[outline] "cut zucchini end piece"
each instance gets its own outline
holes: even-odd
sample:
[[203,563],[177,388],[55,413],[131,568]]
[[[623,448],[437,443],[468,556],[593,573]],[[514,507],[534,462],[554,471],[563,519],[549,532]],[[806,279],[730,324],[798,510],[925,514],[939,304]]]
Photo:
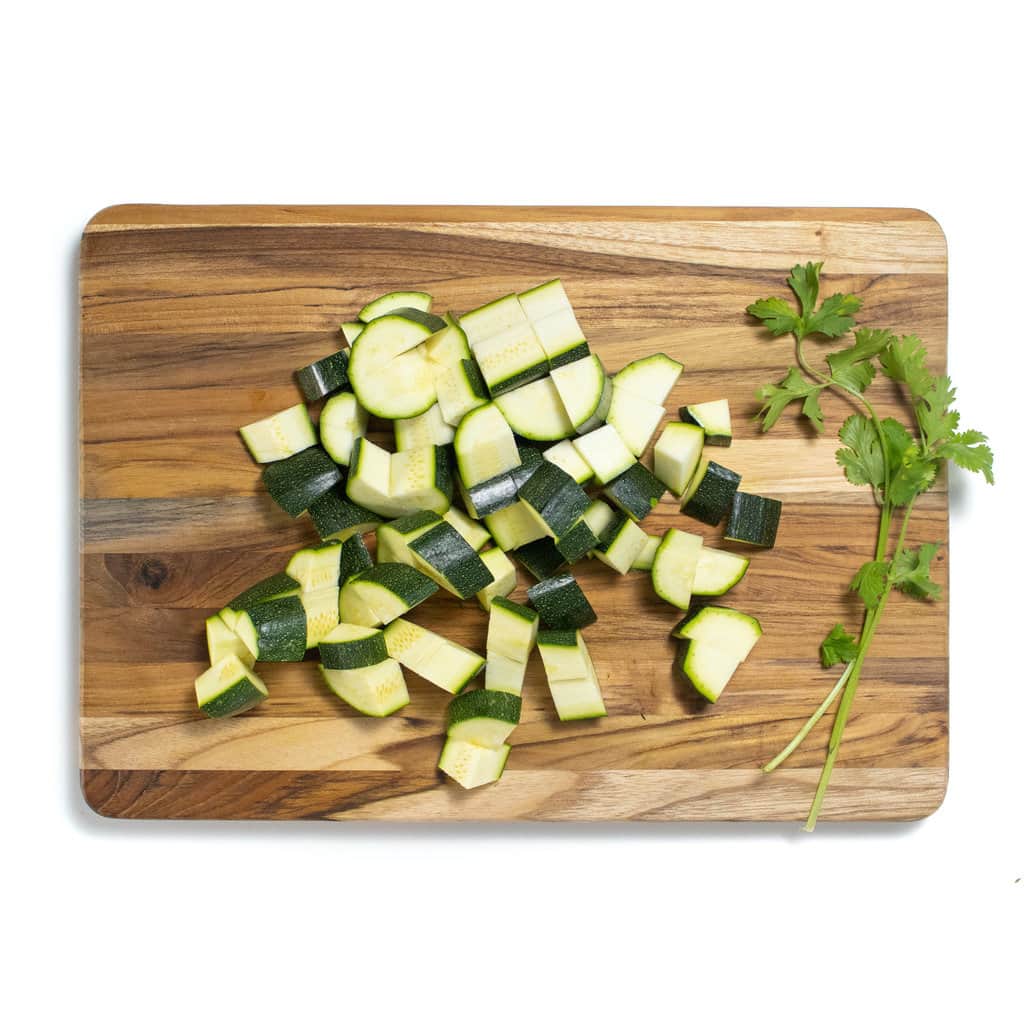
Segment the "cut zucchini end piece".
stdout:
[[401,666],[394,660],[389,658],[383,661],[365,668],[332,670],[320,666],[321,675],[333,693],[357,711],[371,717],[387,717],[409,704],[409,696]]
[[209,718],[220,718],[233,716],[251,709],[269,695],[266,687],[260,678],[236,654],[229,654],[201,674],[195,681],[195,689],[199,710]]
[[393,291],[380,296],[364,305],[358,314],[358,319],[364,326],[373,320],[399,309],[411,309],[429,313],[432,303],[432,296],[426,292],[418,291]]
[[254,422],[240,428],[239,433],[248,451],[257,463],[268,463],[285,459],[316,444],[316,434],[306,406],[300,403],[259,421]]
[[507,743],[495,749],[480,746],[463,740],[448,738],[443,748],[438,765],[440,770],[466,789],[472,789],[498,780],[503,773],[511,748]]

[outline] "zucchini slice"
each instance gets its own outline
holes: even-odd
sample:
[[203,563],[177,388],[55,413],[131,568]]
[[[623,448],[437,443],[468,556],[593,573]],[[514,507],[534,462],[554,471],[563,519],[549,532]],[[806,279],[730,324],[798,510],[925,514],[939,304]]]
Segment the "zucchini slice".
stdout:
[[536,517],[550,537],[559,538],[567,534],[587,510],[590,500],[581,486],[559,467],[545,459],[519,491],[519,498]]
[[749,566],[749,560],[733,553],[703,546],[700,552],[692,589],[693,595],[704,596],[721,596],[733,588],[744,576]]
[[346,623],[340,623],[327,633],[318,643],[321,663],[326,669],[352,669],[365,668],[385,660],[390,654],[388,646],[385,641],[385,633],[378,629]]
[[783,504],[775,499],[743,492],[736,492],[733,497],[730,515],[725,534],[725,539],[767,548],[774,548]]
[[432,304],[432,296],[427,293],[419,291],[396,291],[387,293],[366,304],[358,313],[358,319],[365,324],[393,311],[401,309],[413,309],[428,313]]
[[493,581],[475,594],[484,611],[489,610],[491,603],[495,597],[506,596],[514,590],[517,584],[516,568],[501,548],[494,547],[480,553],[480,557],[484,565],[492,575]]
[[696,570],[703,542],[701,536],[670,528],[663,537],[655,554],[651,570],[652,585],[658,596],[667,602],[685,611],[689,607]]
[[613,395],[607,418],[608,423],[615,427],[627,448],[638,458],[642,455],[658,427],[666,411],[664,407],[654,403],[622,387],[613,387]]
[[239,434],[256,463],[270,463],[287,458],[316,444],[316,434],[306,406],[300,403],[264,419],[241,427]]
[[459,322],[466,335],[483,377],[491,394],[495,396],[526,384],[547,374],[549,369],[548,359],[516,295],[512,294],[460,316]]
[[645,549],[650,538],[624,513],[620,513],[617,521],[607,530],[607,538],[595,549],[595,557],[622,575],[628,573],[641,553]]
[[460,599],[467,599],[495,581],[478,553],[470,545],[449,523],[442,521],[409,542],[409,547],[417,568]]
[[321,639],[339,624],[339,600],[340,588],[336,585],[309,591],[305,591],[299,595],[306,617],[306,638],[305,645],[307,650],[317,646]]
[[435,388],[439,407],[443,418],[450,426],[457,427],[468,412],[487,404],[490,400],[488,390],[475,360],[471,357],[467,357],[439,372],[435,379]]
[[599,499],[594,499],[584,514],[591,531],[601,544],[610,538],[610,532],[618,523],[621,514]]
[[456,431],[454,446],[460,476],[467,489],[521,465],[521,458],[512,431],[497,405],[489,403],[473,410],[464,416]]
[[391,419],[419,416],[437,401],[433,369],[421,344],[432,332],[429,327],[396,314],[385,314],[371,322],[353,344],[348,371],[351,384],[359,403],[373,415]]
[[487,656],[499,655],[525,665],[536,641],[539,625],[539,613],[534,609],[502,597],[495,597],[491,603],[486,644]]
[[519,301],[546,355],[550,365],[554,368],[585,358],[589,353],[588,345],[560,279],[554,279],[518,295]]
[[239,613],[232,627],[257,661],[285,662],[301,661],[306,651],[307,626],[305,609],[299,596],[288,596],[257,604]]
[[295,371],[296,380],[300,389],[307,401],[315,401],[347,386],[348,382],[347,370],[349,357],[348,351],[343,349]]
[[597,547],[599,542],[598,538],[591,529],[584,512],[569,530],[555,540],[555,547],[566,563],[573,564],[592,551]]
[[581,635],[577,634],[576,653],[582,656],[582,675],[570,678],[564,677],[556,678],[547,670],[548,660],[555,660],[556,675],[560,675],[557,669],[580,664],[580,660],[575,654],[558,658],[549,650],[545,666],[549,688],[559,719],[563,721],[582,720],[603,717],[606,713],[600,686],[592,660]]
[[348,580],[340,590],[340,617],[342,621],[358,625],[376,626],[389,623],[418,605],[436,592],[438,588],[434,581],[414,567],[398,563],[382,563]]
[[589,666],[582,634],[579,630],[549,630],[545,629],[538,632],[537,643],[548,681],[565,681],[585,678],[588,672]]
[[471,691],[458,696],[449,703],[447,737],[495,749],[503,745],[520,721],[522,702],[519,696],[505,692],[485,689]]
[[262,473],[262,478],[269,494],[279,506],[293,518],[298,516],[342,479],[342,473],[321,446],[313,446],[282,460],[266,464]]
[[436,512],[429,510],[423,510],[406,515],[389,523],[381,524],[376,530],[377,546],[377,557],[379,562],[399,562],[413,566],[415,562],[409,547],[410,542],[441,522],[442,518]]
[[512,430],[520,436],[537,441],[556,441],[570,437],[574,432],[574,427],[567,414],[551,376],[545,376],[524,386],[500,394],[493,399]]
[[485,668],[485,689],[521,695],[527,664],[494,652],[488,651]]
[[731,509],[741,478],[739,474],[713,461],[706,461],[697,471],[684,497],[682,507],[683,513],[712,526],[718,526]]
[[716,702],[738,667],[748,656],[762,634],[760,623],[753,617],[725,607],[706,606],[687,618],[673,631],[673,635],[683,639],[679,662],[682,672],[700,694],[711,702]]
[[554,445],[543,452],[543,458],[553,463],[562,469],[579,484],[583,485],[592,480],[594,475],[593,470],[576,449],[571,440],[565,439]]
[[495,543],[504,550],[520,549],[533,542],[546,537],[545,531],[523,502],[517,500],[516,503],[484,517],[484,522]]
[[478,523],[453,506],[444,513],[442,518],[450,524],[470,545],[473,549],[479,552],[490,542],[492,538],[489,532]]
[[653,563],[656,552],[661,542],[661,537],[653,536],[647,536],[644,546],[634,560],[630,570],[637,571],[649,571],[653,568]]
[[575,630],[582,629],[597,621],[597,616],[572,574],[561,574],[537,582],[527,591],[527,598],[537,611],[541,622],[546,628],[558,630]]
[[353,343],[366,326],[362,321],[352,321],[341,324],[339,329],[345,341],[350,345]]
[[615,385],[657,405],[663,405],[685,368],[682,364],[663,353],[657,353],[633,361],[617,373],[614,378]]
[[205,621],[206,636],[209,659],[211,666],[215,665],[222,660],[230,655],[237,657],[247,667],[251,669],[255,661],[255,657],[220,614],[208,617]]
[[445,642],[443,637],[421,626],[403,618],[399,618],[388,624],[383,633],[388,655],[410,670],[419,673],[421,668],[426,665],[429,659]]
[[394,713],[409,703],[409,695],[401,667],[397,661],[389,658],[367,667],[352,669],[328,669],[321,665],[320,670],[326,684],[337,696],[362,714],[373,717],[384,717]]
[[195,679],[195,691],[199,710],[208,717],[217,718],[233,716],[251,709],[269,695],[265,685],[252,669],[235,654],[227,654]]
[[608,424],[573,440],[573,444],[579,454],[591,468],[598,483],[605,484],[620,476],[635,463],[635,459],[613,425]]
[[427,356],[430,362],[440,371],[456,365],[462,360],[471,358],[471,351],[465,333],[453,315],[449,313],[443,317],[446,326],[436,332],[424,343]]
[[338,541],[330,541],[314,547],[303,548],[293,554],[286,567],[285,573],[300,583],[302,591],[312,591],[327,587],[339,585],[341,555],[343,545]]
[[654,448],[654,473],[674,496],[681,498],[687,489],[699,463],[704,443],[704,430],[695,424],[674,422],[666,425]]
[[339,586],[342,585],[355,575],[373,566],[373,561],[361,535],[354,535],[343,541],[339,568]]
[[693,424],[700,427],[704,430],[706,445],[729,447],[732,441],[731,417],[728,400],[723,399],[714,401],[684,406],[679,409],[680,419],[685,423]]
[[399,619],[389,625],[384,634],[389,654],[407,668],[449,693],[457,694],[483,669],[484,658],[472,651],[408,621]]
[[[548,536],[543,536],[537,540],[519,547],[516,552],[516,558],[525,569],[538,580],[546,579],[556,574],[565,564],[565,559],[557,549],[554,540]],[[527,512],[536,525],[537,521],[531,514]]]
[[642,520],[657,506],[665,491],[664,485],[641,463],[635,462],[628,470],[605,487],[603,493],[608,499],[635,521]]
[[358,402],[354,394],[350,392],[343,392],[328,399],[322,409],[318,426],[322,445],[326,452],[338,464],[349,465],[352,449],[356,438],[364,436],[367,429],[369,414]]
[[470,515],[476,518],[483,518],[508,507],[518,501],[518,492],[514,471],[509,471],[467,488],[459,477],[459,490],[464,503]]
[[433,445],[442,446],[450,444],[454,439],[455,429],[445,421],[441,413],[440,406],[436,401],[428,410],[418,416],[406,419],[396,419],[393,424],[396,448],[399,452]]
[[510,745],[504,744],[495,749],[481,746],[462,740],[448,738],[442,750],[438,765],[439,769],[466,789],[472,789],[482,785],[497,781],[501,777],[511,749]]
[[345,487],[340,483],[331,488],[309,506],[309,514],[319,535],[322,540],[339,540],[346,541],[372,529],[381,521],[381,516],[349,500],[345,492]]
[[553,369],[551,376],[567,415],[577,433],[584,434],[599,427],[606,420],[612,399],[612,386],[601,361],[596,355],[589,355]]
[[449,448],[434,445],[400,451],[390,456],[390,473],[389,490],[393,507],[405,514],[423,509],[443,513],[450,507],[453,493],[453,482],[449,460]]

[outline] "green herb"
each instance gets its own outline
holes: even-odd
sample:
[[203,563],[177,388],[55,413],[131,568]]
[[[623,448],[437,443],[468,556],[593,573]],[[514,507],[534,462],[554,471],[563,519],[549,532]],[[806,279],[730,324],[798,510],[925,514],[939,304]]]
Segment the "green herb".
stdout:
[[[942,464],[948,460],[966,470],[982,473],[988,483],[993,483],[993,456],[984,433],[959,429],[959,414],[953,409],[956,393],[948,377],[931,375],[923,342],[914,335],[899,337],[889,330],[861,328],[853,332],[853,345],[832,350],[825,357],[826,369],[812,366],[803,350],[806,337],[838,339],[853,329],[861,303],[855,295],[836,293],[818,304],[821,262],[794,267],[787,281],[798,301],[799,309],[783,298],[760,299],[746,308],[773,336],[794,335],[796,363],[778,383],[759,389],[761,430],[769,431],[790,404],[800,402],[800,412],[820,433],[825,425],[819,397],[830,389],[847,393],[864,410],[848,417],[840,429],[837,459],[851,485],[870,487],[880,513],[875,555],[859,568],[849,586],[866,605],[859,638],[837,623],[820,646],[823,667],[846,666],[828,695],[788,745],[763,768],[768,773],[786,760],[841,694],[820,779],[804,828],[813,830],[824,799],[867,653],[893,589],[920,600],[935,600],[941,592],[929,572],[940,545],[929,542],[914,550],[905,546],[908,525],[916,498],[934,484]],[[879,372],[901,385],[914,416],[909,427],[892,418],[879,419],[865,394]]]

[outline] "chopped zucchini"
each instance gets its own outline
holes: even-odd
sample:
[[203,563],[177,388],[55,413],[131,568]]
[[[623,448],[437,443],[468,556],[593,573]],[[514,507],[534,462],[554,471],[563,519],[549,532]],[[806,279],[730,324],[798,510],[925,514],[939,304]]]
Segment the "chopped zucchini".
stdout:
[[423,509],[443,513],[450,507],[453,493],[453,482],[449,460],[449,448],[431,444],[430,446],[399,451],[390,456],[389,492],[394,509],[406,514]]
[[382,520],[378,514],[351,501],[346,495],[344,482],[331,488],[309,506],[309,514],[322,541],[335,539],[346,541],[372,529]]
[[620,513],[601,500],[595,499],[590,504],[583,515],[599,544],[609,539],[611,530],[615,528],[620,518]]
[[476,518],[483,518],[508,507],[519,500],[514,471],[508,471],[467,488],[459,477],[459,491],[469,514]]
[[738,667],[747,657],[762,634],[761,626],[757,619],[729,608],[706,606],[687,618],[674,630],[673,635],[683,639],[679,662],[682,672],[702,695],[711,702],[716,702]]
[[438,765],[439,769],[467,790],[498,780],[502,775],[511,747],[505,744],[495,749],[481,746],[462,740],[448,738],[442,750]]
[[319,426],[321,442],[326,452],[336,462],[343,465],[349,464],[355,439],[366,434],[369,416],[368,412],[359,405],[355,395],[350,392],[343,392],[328,399],[321,412]]
[[339,567],[339,586],[344,584],[353,576],[372,566],[373,561],[361,535],[353,535],[344,540],[342,550]]
[[207,618],[205,622],[207,646],[210,664],[215,665],[229,655],[235,655],[247,668],[252,668],[256,658],[240,638],[227,623],[221,615],[217,614]]
[[352,447],[351,460],[346,486],[347,497],[353,502],[385,518],[392,518],[406,514],[405,502],[394,500],[391,495],[391,454],[365,437],[357,437]]
[[749,560],[733,553],[703,546],[700,551],[692,589],[693,595],[706,596],[719,596],[726,593],[743,578],[749,565]]
[[443,521],[440,515],[431,510],[422,510],[401,517],[391,522],[382,524],[376,529],[378,562],[399,562],[409,565],[416,565],[409,546],[410,542]]
[[491,601],[486,647],[488,655],[497,654],[525,664],[536,641],[539,625],[539,613],[534,609],[502,597],[496,597]]
[[635,459],[613,425],[607,424],[572,441],[577,451],[591,468],[598,483],[605,484],[620,476],[635,463]]
[[547,357],[517,297],[513,294],[462,315],[459,322],[466,335],[483,377],[491,394],[495,396],[526,384],[547,374],[549,367]]
[[424,312],[429,312],[432,302],[432,296],[427,293],[419,291],[395,291],[383,295],[366,304],[358,313],[358,319],[364,324],[399,309],[412,309]]
[[526,545],[544,538],[548,539],[542,527],[523,502],[517,500],[515,504],[484,517],[484,522],[495,543],[504,550],[522,549]]
[[268,696],[267,688],[253,670],[235,654],[227,654],[194,680],[198,709],[209,718],[231,717],[249,710]]
[[572,527],[555,540],[555,547],[566,563],[573,564],[596,548],[599,542],[598,538],[591,529],[584,512]]
[[685,611],[689,607],[696,570],[703,541],[699,535],[686,533],[671,527],[663,537],[655,554],[651,571],[652,585],[659,597]]
[[510,471],[518,492],[545,461],[541,449],[528,441],[517,439],[517,447],[521,461],[519,466]]
[[608,423],[614,426],[626,446],[637,459],[642,455],[658,427],[666,411],[664,407],[653,402],[624,388],[615,386],[607,418]]
[[345,341],[350,345],[353,343],[366,326],[362,321],[346,322],[341,324],[340,331]]
[[471,680],[477,676],[484,667],[485,659],[474,651],[448,640],[442,638],[442,644],[427,657],[423,665],[415,671],[425,679],[449,693],[459,694]]
[[642,520],[656,507],[665,491],[664,485],[643,464],[635,462],[628,470],[605,487],[603,494],[635,521]]
[[293,554],[286,567],[286,573],[299,582],[303,591],[311,591],[327,587],[339,585],[340,567],[342,544],[338,541],[330,541],[313,547],[303,548]]
[[306,613],[302,602],[298,596],[287,596],[254,605],[240,612],[236,618],[233,627],[256,660],[279,662],[302,661],[305,652],[307,633]]
[[564,681],[585,678],[588,672],[589,664],[582,635],[579,630],[539,630],[536,645],[540,653],[548,681]]
[[697,425],[704,430],[706,444],[716,446],[730,446],[732,441],[732,433],[730,412],[728,400],[724,399],[714,401],[684,406],[679,409],[680,419],[685,423]]
[[287,458],[316,444],[316,434],[306,406],[300,403],[264,419],[241,427],[239,434],[256,463],[269,463]]
[[704,433],[702,428],[693,424],[672,422],[666,425],[654,448],[654,473],[677,498],[686,491],[699,463],[704,443]]
[[447,590],[461,599],[467,599],[493,582],[494,578],[479,555],[449,523],[442,521],[408,543],[417,567]]
[[446,326],[433,334],[424,344],[427,356],[438,372],[456,365],[462,360],[471,358],[471,351],[465,333],[456,319],[449,313],[443,318]]
[[351,384],[359,403],[373,415],[391,419],[415,417],[426,411],[437,399],[433,369],[421,344],[432,332],[429,327],[396,314],[386,314],[370,322],[353,344],[348,371]]
[[269,494],[280,507],[292,517],[297,517],[334,485],[342,479],[341,471],[320,446],[313,446],[283,460],[267,463],[262,472],[262,478]]
[[409,703],[409,695],[401,667],[397,661],[390,658],[363,668],[347,669],[330,669],[320,666],[320,670],[326,684],[337,696],[362,714],[373,717],[383,717],[394,713]]
[[340,616],[342,621],[358,625],[375,626],[389,623],[424,601],[438,590],[436,583],[414,567],[398,563],[381,563],[348,580],[340,590]]
[[620,513],[618,521],[609,528],[606,539],[595,549],[595,557],[623,575],[630,571],[639,555],[647,546],[648,537],[625,513]]
[[612,386],[601,361],[596,355],[588,355],[552,370],[551,376],[568,417],[577,433],[585,434],[599,427],[606,419],[612,400]]
[[643,547],[634,560],[630,570],[648,571],[652,570],[655,555],[661,542],[661,537],[653,536],[647,536]]
[[561,468],[579,484],[584,485],[593,478],[594,474],[592,469],[579,453],[571,440],[565,439],[547,449],[543,453],[543,457]]
[[[597,675],[591,658],[581,635],[576,633],[575,652],[566,652],[560,658],[550,647],[546,655],[542,652],[550,691],[560,720],[565,721],[590,719],[606,716],[606,711]],[[582,674],[568,678],[562,670],[566,672],[573,666],[581,668]],[[549,660],[553,664],[554,676],[548,668]]]
[[[284,572],[279,572],[251,586],[231,600],[220,614],[232,629],[238,612],[245,611],[262,603],[284,597],[297,596],[302,590],[300,582]],[[224,614],[227,612],[235,612],[233,616]]]
[[468,489],[520,465],[521,459],[512,431],[497,405],[488,402],[466,414],[460,423],[456,432],[454,444],[460,478]]
[[453,506],[443,514],[443,518],[459,532],[475,551],[481,551],[492,539],[490,533],[482,526]]
[[418,416],[407,419],[395,419],[394,424],[395,443],[397,451],[419,448],[436,445],[441,446],[450,444],[454,438],[455,430],[443,418],[439,404],[435,403],[423,413]]
[[572,574],[561,574],[537,582],[527,591],[527,598],[538,612],[541,622],[546,628],[558,630],[570,630],[581,629],[597,621],[597,616]]
[[783,504],[775,499],[738,491],[733,497],[730,515],[725,534],[727,540],[736,541],[766,548],[774,548]]
[[539,539],[523,545],[516,550],[516,558],[525,569],[538,580],[546,579],[556,574],[565,564],[565,559],[557,549],[554,540],[550,537],[544,536]]
[[589,347],[560,279],[555,279],[519,294],[520,303],[547,357],[551,367],[555,368],[584,358],[589,354]]
[[445,639],[438,634],[408,620],[399,617],[389,624],[383,632],[388,655],[410,670],[418,673],[428,662],[431,656],[445,643]]
[[447,737],[495,749],[504,743],[520,721],[522,701],[519,696],[505,692],[485,689],[471,691],[458,696],[449,703]]
[[347,370],[349,355],[348,350],[342,349],[296,371],[296,379],[300,389],[307,401],[315,401],[347,386],[348,382]]
[[662,353],[658,353],[634,360],[616,374],[614,380],[615,385],[657,405],[663,405],[684,370],[683,364]]
[[590,501],[582,487],[557,465],[544,460],[519,492],[519,499],[524,502],[543,526],[548,535],[559,539],[573,527],[588,508]]
[[713,461],[706,461],[697,471],[684,497],[682,507],[683,513],[709,525],[718,526],[730,510],[741,479],[739,474]]
[[545,376],[530,383],[496,396],[494,401],[511,428],[518,435],[535,441],[554,441],[570,437],[574,432],[574,427],[570,420],[551,376]]
[[439,407],[443,418],[450,426],[457,427],[468,412],[489,403],[489,393],[474,358],[467,357],[439,372],[435,378],[435,388]]
[[517,695],[521,694],[527,666],[526,661],[520,661],[489,651],[487,655],[485,670],[485,689],[509,693]]
[[318,642],[321,664],[327,669],[350,669],[365,668],[383,661],[389,657],[390,652],[385,640],[385,633],[376,628],[357,625],[349,623],[339,623]]
[[489,609],[492,601],[495,597],[508,595],[514,590],[517,584],[516,568],[501,548],[496,547],[480,552],[480,558],[487,569],[492,575],[494,580],[475,595],[485,611]]
[[306,638],[305,645],[307,650],[317,646],[320,640],[339,624],[339,598],[340,588],[337,584],[311,591],[305,591],[299,595],[306,617]]

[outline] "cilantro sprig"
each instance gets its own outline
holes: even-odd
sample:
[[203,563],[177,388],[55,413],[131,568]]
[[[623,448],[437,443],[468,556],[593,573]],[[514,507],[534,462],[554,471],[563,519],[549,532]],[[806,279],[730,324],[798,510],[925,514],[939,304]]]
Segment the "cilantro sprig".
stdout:
[[[858,638],[838,622],[819,647],[822,667],[845,666],[833,688],[789,744],[764,767],[770,773],[792,753],[841,694],[820,779],[804,828],[813,830],[824,799],[867,652],[894,589],[917,600],[937,600],[941,591],[929,573],[941,545],[927,542],[914,549],[906,547],[907,528],[916,499],[934,485],[946,461],[993,481],[993,455],[986,436],[978,430],[960,430],[960,415],[953,407],[957,393],[948,376],[933,375],[927,365],[927,349],[916,335],[898,336],[890,330],[864,327],[853,330],[862,303],[857,296],[838,292],[819,302],[821,262],[795,266],[786,280],[798,303],[779,297],[760,299],[746,308],[749,315],[759,320],[773,337],[793,335],[796,362],[777,383],[759,388],[761,430],[769,431],[791,405],[799,403],[799,413],[820,433],[825,428],[821,397],[831,390],[844,393],[863,410],[850,415],[841,425],[836,458],[851,485],[869,487],[880,511],[875,554],[858,569],[849,585],[866,607]],[[879,372],[902,387],[914,420],[908,425],[889,417],[880,419],[866,394]],[[853,331],[853,343],[826,352],[823,366],[815,367],[805,353],[805,338],[832,343]],[[895,520],[901,520],[894,542]]]

